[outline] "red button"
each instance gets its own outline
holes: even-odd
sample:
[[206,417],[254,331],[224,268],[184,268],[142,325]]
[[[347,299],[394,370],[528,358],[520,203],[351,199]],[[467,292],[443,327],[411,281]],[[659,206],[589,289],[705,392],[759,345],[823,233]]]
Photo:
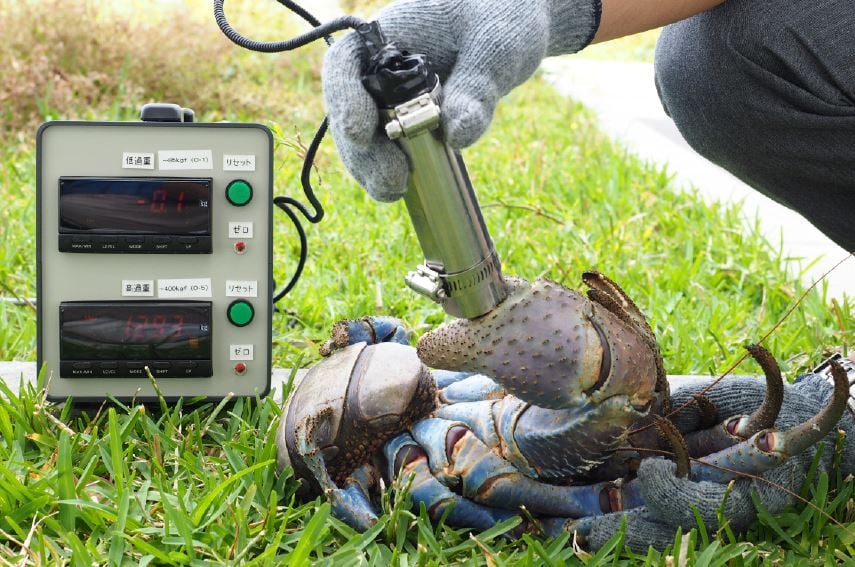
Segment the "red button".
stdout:
[[245,363],[240,362],[236,364],[235,363],[234,370],[235,374],[240,375],[244,375],[247,371],[247,367]]
[[242,241],[239,241],[234,244],[235,253],[242,254],[246,252],[247,247],[246,243]]

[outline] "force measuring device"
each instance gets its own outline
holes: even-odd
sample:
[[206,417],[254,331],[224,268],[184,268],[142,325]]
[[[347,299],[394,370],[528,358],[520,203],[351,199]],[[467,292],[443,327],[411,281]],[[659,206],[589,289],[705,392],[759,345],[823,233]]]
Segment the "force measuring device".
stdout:
[[161,393],[167,400],[265,395],[270,389],[273,279],[272,274],[272,135],[266,127],[257,124],[195,123],[192,112],[177,105],[156,104],[144,106],[140,122],[48,122],[38,130],[37,141],[38,364],[48,366],[47,393],[50,400],[101,401],[108,399],[151,401]]

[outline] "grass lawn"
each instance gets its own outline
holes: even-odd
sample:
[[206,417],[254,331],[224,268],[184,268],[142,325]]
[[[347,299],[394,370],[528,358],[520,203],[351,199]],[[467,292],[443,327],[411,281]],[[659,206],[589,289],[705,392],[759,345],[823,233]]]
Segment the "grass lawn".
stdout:
[[[90,416],[46,404],[41,390],[30,389],[17,396],[6,390],[0,398],[0,559],[10,563],[56,564],[237,563],[301,565],[308,561],[350,564],[672,564],[674,550],[635,557],[616,539],[596,556],[574,551],[570,538],[505,540],[508,524],[480,534],[433,525],[403,497],[386,494],[380,525],[360,535],[330,517],[322,501],[295,502],[293,478],[274,476],[274,435],[280,412],[273,399],[197,408],[105,408]],[[779,321],[805,290],[787,271],[781,250],[741,224],[738,208],[705,204],[693,194],[671,192],[668,172],[639,161],[599,133],[589,113],[535,78],[501,104],[493,128],[465,155],[506,273],[532,279],[542,275],[578,288],[580,271],[594,267],[616,278],[650,317],[670,373],[718,373],[742,356],[742,345],[759,338]],[[137,106],[152,99],[172,100],[195,108],[203,120],[259,121],[272,126],[277,138],[277,193],[301,197],[298,178],[303,148],[323,114],[319,91],[320,46],[287,57],[246,54],[221,39],[207,11],[191,11],[170,29],[170,15],[142,26],[129,42],[97,43],[126,24],[117,15],[101,14],[92,29],[59,40],[50,34],[74,34],[75,3],[48,2],[35,17],[0,0],[0,28],[15,32],[0,50],[0,67],[22,95],[4,102],[17,113],[4,123],[0,167],[0,296],[32,297],[35,293],[34,125],[43,118],[134,119]],[[403,206],[374,203],[346,176],[329,142],[318,159],[319,193],[329,217],[309,230],[310,253],[307,271],[274,320],[274,365],[288,367],[312,362],[333,321],[373,313],[399,316],[419,333],[444,321],[443,311],[408,291],[401,278],[421,257]],[[808,485],[802,493],[843,525],[837,525],[812,508],[800,505],[775,518],[767,515],[747,534],[691,532],[701,551],[688,553],[700,565],[845,561],[855,554],[855,519],[851,499],[855,484],[835,472]],[[853,300],[829,302],[821,285],[806,296],[766,343],[790,379],[818,361],[827,347],[853,345]],[[35,359],[35,313],[29,307],[0,303],[0,360]],[[258,8],[236,19],[238,25],[275,39],[294,30],[282,13]],[[295,264],[297,237],[283,215],[276,229],[276,275],[284,282]],[[174,60],[151,45],[180,31],[183,57]],[[61,70],[48,77],[16,77],[7,69],[30,64]],[[145,52],[154,71],[133,67]],[[94,86],[84,80],[94,68],[104,75]],[[49,40],[54,50],[29,49]],[[745,363],[740,373],[759,371]]]

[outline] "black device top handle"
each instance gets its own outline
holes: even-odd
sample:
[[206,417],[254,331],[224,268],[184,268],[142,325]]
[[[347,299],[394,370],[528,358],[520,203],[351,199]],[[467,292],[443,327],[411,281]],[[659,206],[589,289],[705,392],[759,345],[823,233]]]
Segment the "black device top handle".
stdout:
[[361,82],[381,108],[390,109],[431,91],[436,87],[438,76],[431,70],[427,55],[412,53],[387,40],[378,22],[374,21],[360,24],[356,30],[366,48],[365,70]]

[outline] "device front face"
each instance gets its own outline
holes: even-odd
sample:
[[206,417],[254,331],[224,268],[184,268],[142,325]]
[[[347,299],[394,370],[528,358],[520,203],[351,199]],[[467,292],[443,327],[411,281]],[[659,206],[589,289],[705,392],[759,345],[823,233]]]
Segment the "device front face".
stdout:
[[148,368],[166,399],[263,395],[269,390],[271,369],[272,271],[272,138],[266,127],[250,124],[53,122],[43,126],[38,135],[38,301],[39,365],[47,364],[48,396],[54,400],[100,401],[110,396],[123,400],[150,400],[158,395],[144,368]]

